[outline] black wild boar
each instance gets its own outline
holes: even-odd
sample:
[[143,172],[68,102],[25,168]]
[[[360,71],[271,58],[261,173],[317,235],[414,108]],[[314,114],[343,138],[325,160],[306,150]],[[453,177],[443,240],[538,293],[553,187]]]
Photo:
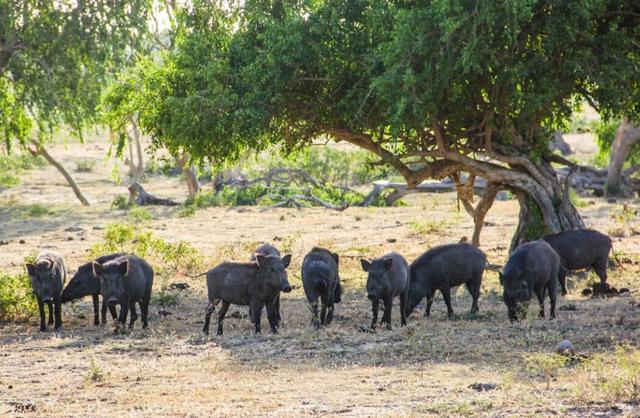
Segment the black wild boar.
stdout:
[[46,331],[44,305],[47,304],[49,312],[49,325],[54,324],[54,306],[55,308],[55,330],[59,330],[62,324],[61,317],[61,297],[64,284],[66,277],[66,271],[62,257],[58,254],[51,252],[41,252],[37,257],[34,263],[27,263],[26,267],[32,283],[32,288],[37,300],[40,318],[40,331]]
[[373,316],[371,328],[375,329],[378,316],[379,303],[382,301],[384,305],[384,312],[381,322],[387,322],[387,328],[391,330],[391,315],[393,300],[395,296],[400,296],[401,325],[406,325],[406,313],[409,289],[409,267],[407,261],[400,255],[394,252],[372,261],[365,260],[361,260],[361,264],[364,271],[368,273],[366,287],[368,299],[372,301],[372,308]]
[[548,290],[551,303],[550,316],[555,319],[556,293],[558,272],[560,267],[560,260],[558,255],[548,243],[543,240],[538,240],[520,245],[510,256],[508,261],[504,268],[504,272],[499,272],[501,284],[504,288],[503,299],[508,309],[508,316],[511,322],[526,318],[529,302],[533,294],[537,295],[540,305],[539,317],[544,319],[544,298]]
[[[264,256],[275,256],[281,259],[281,254],[279,250],[275,247],[269,244],[264,244],[259,246],[251,256],[250,261],[256,261],[256,254],[260,254]],[[281,321],[280,306],[280,293],[278,293],[273,306],[278,327]],[[249,308],[249,316],[253,321],[253,314],[252,316],[251,305]],[[286,276],[286,269],[285,274]]]
[[566,270],[576,270],[592,267],[600,279],[602,284],[606,284],[607,278],[607,269],[608,255],[612,247],[611,239],[606,235],[594,230],[586,229],[579,230],[571,230],[549,235],[542,238],[556,251],[560,258],[561,267],[559,273],[559,280],[561,284],[563,296],[567,294],[566,283]]
[[125,255],[103,263],[93,262],[93,271],[95,279],[100,281],[100,291],[110,307],[119,304],[121,308],[116,331],[120,326],[124,329],[129,309],[131,310],[131,316],[129,324],[130,329],[138,317],[134,303],[139,302],[142,319],[142,328],[146,328],[148,324],[148,309],[152,291],[154,272],[151,266],[142,258],[132,255]]
[[[317,327],[321,324],[326,325],[330,324],[333,318],[334,309],[334,305],[341,301],[341,292],[342,292],[338,270],[339,260],[338,254],[329,251],[323,248],[315,247],[304,257],[302,268],[302,277],[303,287],[308,301],[313,314],[313,322]],[[318,299],[320,299],[322,306],[320,316],[320,321],[318,321]]]
[[[99,308],[100,282],[93,277],[93,262],[89,262],[80,266],[65,288],[62,294],[62,303],[73,301],[89,295],[92,296],[94,311],[94,325],[100,325]],[[101,264],[125,255],[124,253],[113,253],[97,257],[94,261]],[[106,324],[107,303],[103,297],[101,314],[102,324]],[[112,318],[116,321],[116,310],[114,305],[109,307]]]
[[217,335],[223,335],[223,321],[230,304],[245,305],[250,305],[256,334],[260,333],[262,327],[260,323],[262,308],[266,305],[268,319],[272,332],[277,333],[277,327],[275,313],[273,307],[277,295],[281,292],[288,292],[292,290],[287,278],[285,271],[290,261],[290,254],[282,258],[275,256],[264,256],[256,253],[256,262],[225,262],[206,272],[209,304],[206,309],[203,331],[205,335],[209,333],[210,318],[217,304],[222,300],[222,304],[218,316],[218,322]]
[[428,251],[415,260],[410,266],[410,280],[409,301],[407,314],[411,313],[423,298],[427,297],[427,305],[424,316],[429,316],[436,290],[440,291],[447,306],[449,317],[454,314],[451,303],[450,289],[464,283],[472,297],[471,313],[478,312],[478,301],[483,274],[486,263],[486,256],[481,250],[467,243],[459,243],[436,247]]

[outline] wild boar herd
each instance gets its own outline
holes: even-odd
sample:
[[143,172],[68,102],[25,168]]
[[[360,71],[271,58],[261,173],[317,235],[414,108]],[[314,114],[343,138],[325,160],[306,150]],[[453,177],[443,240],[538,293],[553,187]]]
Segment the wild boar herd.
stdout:
[[[65,288],[66,270],[61,256],[51,252],[41,252],[34,262],[26,265],[39,310],[41,332],[46,330],[45,304],[49,311],[49,325],[54,324],[57,331],[61,326],[61,304],[91,295],[93,299],[95,325],[106,324],[107,308],[116,322],[116,331],[124,329],[130,311],[129,329],[138,318],[136,303],[140,308],[142,327],[146,329],[154,275],[153,268],[143,259],[135,255],[120,253],[108,254],[80,266]],[[401,325],[406,325],[407,318],[422,300],[426,299],[425,316],[429,316],[436,291],[441,292],[450,317],[454,314],[451,302],[451,289],[464,284],[472,297],[471,314],[479,311],[478,301],[487,258],[481,250],[466,242],[435,247],[425,252],[409,265],[403,256],[394,252],[372,260],[361,259],[361,267],[368,275],[366,285],[367,298],[372,302],[371,330],[377,327],[380,302],[383,306],[382,323],[391,328],[391,315],[394,298],[399,297]],[[545,318],[544,303],[548,291],[550,302],[550,317],[555,318],[556,297],[558,282],[566,295],[566,273],[571,270],[593,268],[605,286],[608,257],[612,246],[610,238],[598,231],[583,229],[562,232],[520,245],[512,253],[499,275],[509,319],[514,322],[525,318],[530,300],[535,293],[540,305],[539,318]],[[247,262],[224,262],[204,273],[190,277],[206,276],[208,296],[203,332],[208,335],[211,316],[220,303],[217,315],[217,335],[223,335],[223,321],[231,304],[249,306],[249,316],[257,334],[261,332],[261,314],[264,306],[271,331],[276,333],[281,321],[280,293],[292,291],[287,274],[292,255],[282,256],[278,249],[266,243],[257,248]],[[304,258],[302,265],[302,284],[312,315],[312,323],[317,327],[330,324],[334,316],[335,305],[343,299],[339,271],[339,255],[324,248],[314,247]],[[100,311],[98,295],[102,295],[102,307]],[[120,312],[115,311],[120,304]]]

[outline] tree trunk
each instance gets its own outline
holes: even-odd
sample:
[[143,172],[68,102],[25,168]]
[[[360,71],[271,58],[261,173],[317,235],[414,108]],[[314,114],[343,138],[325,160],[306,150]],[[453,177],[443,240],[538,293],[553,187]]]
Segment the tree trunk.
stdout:
[[193,166],[186,166],[189,159],[189,154],[184,153],[177,157],[175,157],[185,177],[186,182],[187,182],[189,197],[195,196],[200,190],[200,186]]
[[87,199],[83,195],[75,181],[64,167],[51,156],[40,142],[33,140],[32,144],[37,148],[28,150],[35,156],[40,154],[63,175],[74,192],[79,201],[85,206],[91,206]]
[[496,197],[499,189],[494,183],[487,183],[484,195],[476,207],[473,216],[475,225],[472,240],[472,245],[480,248],[480,234],[484,224],[484,220]]
[[144,169],[143,152],[141,144],[140,133],[138,126],[132,116],[130,120],[132,127],[133,139],[135,144],[137,156],[137,162],[135,172],[135,179],[142,179],[144,173]]
[[610,162],[608,170],[607,179],[606,192],[607,196],[623,196],[627,197],[633,194],[628,187],[624,187],[622,173],[623,166],[630,153],[632,146],[640,140],[640,127],[634,127],[625,120],[623,120],[618,128],[610,152]]
[[583,220],[575,207],[568,200],[559,202],[555,207],[554,215],[559,220],[559,227],[555,224],[548,222],[545,215],[537,202],[536,193],[530,194],[524,191],[519,190],[515,191],[520,207],[518,224],[510,245],[509,252],[510,253],[523,243],[539,239],[548,234],[555,233],[567,230],[580,229],[585,227]]

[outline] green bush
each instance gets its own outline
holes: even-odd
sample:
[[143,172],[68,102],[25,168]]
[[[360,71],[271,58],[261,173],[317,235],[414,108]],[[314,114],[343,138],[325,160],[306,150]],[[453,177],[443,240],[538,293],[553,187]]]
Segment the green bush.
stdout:
[[76,171],[79,172],[89,172],[93,171],[94,168],[96,163],[95,160],[85,159],[80,160],[76,161]]
[[0,187],[9,188],[20,184],[19,175],[25,171],[33,168],[46,166],[47,162],[41,157],[34,157],[28,154],[22,155],[12,155],[0,156]]
[[[196,208],[238,206],[251,206],[255,205],[270,206],[287,198],[302,195],[308,195],[308,192],[328,203],[339,205],[345,203],[352,205],[356,205],[362,202],[365,196],[359,192],[344,188],[328,185],[316,186],[308,190],[297,187],[268,187],[260,184],[256,184],[243,188],[222,186],[219,191],[201,192],[186,201],[180,215],[184,217],[193,215]],[[388,206],[385,200],[385,196],[381,194],[370,206]],[[313,201],[304,199],[297,199],[303,204],[310,206],[318,206]],[[396,204],[403,204],[399,200]]]
[[170,291],[166,289],[161,289],[160,291],[153,293],[151,300],[152,305],[159,305],[164,307],[173,306],[177,305],[178,301],[178,294]]
[[103,241],[92,246],[90,252],[92,257],[97,257],[104,254],[115,252],[126,252],[134,254],[146,259],[152,264],[156,273],[165,275],[172,274],[181,269],[189,271],[197,269],[204,261],[197,249],[182,240],[176,243],[167,241],[155,236],[152,232],[143,230],[135,225],[115,223],[107,226],[103,236]]
[[24,273],[13,275],[12,274],[0,273],[0,320],[11,320],[28,319],[37,313],[37,304],[32,292],[31,282],[28,274]]
[[370,153],[364,150],[356,148],[331,145],[326,146],[313,146],[300,150],[296,150],[285,156],[279,148],[274,147],[245,160],[240,168],[251,177],[262,175],[264,171],[279,168],[295,168],[302,169],[317,179],[327,183],[348,186],[360,185],[395,174],[395,170],[382,166],[372,166]]
[[152,214],[146,209],[142,207],[134,207],[129,210],[128,215],[133,221],[137,222],[141,222],[150,221],[152,218]]
[[131,201],[127,196],[123,195],[117,195],[112,202],[111,207],[111,208],[120,209],[128,209],[132,207],[133,205]]

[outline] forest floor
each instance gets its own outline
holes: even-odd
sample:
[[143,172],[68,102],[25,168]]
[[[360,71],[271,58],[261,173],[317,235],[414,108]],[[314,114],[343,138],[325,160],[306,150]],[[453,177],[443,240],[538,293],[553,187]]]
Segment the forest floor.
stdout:
[[[532,303],[528,319],[518,324],[509,324],[496,271],[485,271],[478,315],[469,315],[471,300],[464,286],[453,293],[454,318],[447,318],[444,302],[437,296],[430,319],[415,311],[406,327],[400,327],[398,307],[394,306],[393,329],[363,332],[370,323],[371,311],[364,290],[365,276],[358,259],[398,251],[410,262],[432,246],[455,242],[472,235],[472,220],[458,209],[455,193],[407,196],[407,206],[388,208],[349,208],[342,213],[318,208],[261,210],[257,207],[200,209],[191,217],[178,217],[179,207],[149,207],[152,218],[138,226],[169,242],[186,241],[202,252],[205,270],[224,259],[246,260],[259,242],[271,242],[293,255],[288,277],[295,290],[282,296],[283,325],[278,334],[271,334],[263,317],[263,335],[254,336],[244,307],[232,307],[225,322],[225,335],[205,337],[201,332],[207,299],[204,278],[190,278],[182,271],[156,278],[155,293],[175,282],[188,283],[189,289],[175,291],[176,306],[151,305],[149,329],[141,331],[139,322],[126,334],[114,334],[112,325],[94,327],[90,298],[63,307],[63,330],[38,332],[37,321],[0,323],[0,416],[292,416],[640,416],[640,280],[640,236],[630,234],[614,239],[614,248],[625,268],[609,267],[609,284],[631,291],[618,297],[595,299],[583,296],[582,290],[598,280],[594,273],[572,276],[569,295],[560,297],[556,320],[537,320],[537,303]],[[106,146],[90,142],[81,148],[72,144],[51,149],[72,172],[78,157],[94,162],[92,171],[72,173],[93,206],[81,207],[56,170],[49,167],[26,172],[20,185],[0,193],[1,272],[20,273],[25,256],[46,248],[63,253],[70,274],[89,257],[86,249],[102,241],[106,225],[132,222],[126,210],[111,209],[114,196],[126,194],[126,187],[109,179],[114,165],[105,158]],[[300,267],[305,253],[316,244],[340,253],[340,274],[346,291],[333,324],[318,330],[312,327],[300,280]],[[480,244],[490,263],[504,265],[519,211],[516,200],[497,201],[489,213]],[[610,202],[603,198],[580,198],[580,210],[588,227],[605,232],[626,228],[633,219],[621,215],[639,207],[639,201]],[[187,188],[179,178],[151,177],[143,186],[152,194],[184,201]],[[563,339],[569,339],[582,359],[559,366],[552,354]]]

